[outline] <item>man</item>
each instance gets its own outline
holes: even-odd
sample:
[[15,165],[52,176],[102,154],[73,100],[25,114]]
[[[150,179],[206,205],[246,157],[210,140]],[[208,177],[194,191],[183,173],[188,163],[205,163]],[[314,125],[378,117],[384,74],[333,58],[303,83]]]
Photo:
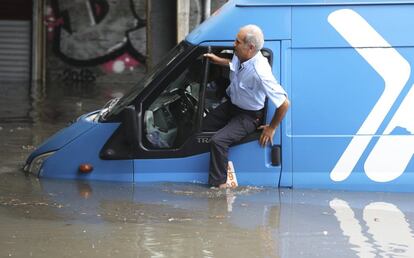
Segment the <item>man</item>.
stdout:
[[260,28],[255,25],[246,25],[239,30],[237,37],[234,43],[234,55],[232,60],[222,58],[210,53],[204,55],[213,63],[230,67],[230,84],[226,91],[231,100],[222,104],[214,110],[210,112],[203,123],[203,129],[206,131],[217,131],[211,139],[211,148],[209,182],[211,186],[222,188],[226,188],[228,156],[228,151],[231,144],[240,140],[257,129],[263,117],[265,101],[266,97],[275,104],[277,108],[270,123],[259,127],[263,130],[259,140],[260,145],[264,147],[268,143],[273,144],[273,137],[276,129],[285,115],[289,107],[289,101],[286,93],[283,89],[277,82],[272,73],[271,68],[267,60],[260,52],[264,43],[264,37]]

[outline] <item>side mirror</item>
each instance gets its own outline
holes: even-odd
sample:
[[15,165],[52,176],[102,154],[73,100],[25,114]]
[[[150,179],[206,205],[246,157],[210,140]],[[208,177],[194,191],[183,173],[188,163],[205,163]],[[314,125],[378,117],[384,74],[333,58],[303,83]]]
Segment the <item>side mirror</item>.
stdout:
[[125,137],[126,142],[130,145],[131,148],[137,150],[139,146],[139,139],[138,120],[137,113],[134,106],[127,106],[123,111],[122,119],[123,131],[124,129],[123,134]]

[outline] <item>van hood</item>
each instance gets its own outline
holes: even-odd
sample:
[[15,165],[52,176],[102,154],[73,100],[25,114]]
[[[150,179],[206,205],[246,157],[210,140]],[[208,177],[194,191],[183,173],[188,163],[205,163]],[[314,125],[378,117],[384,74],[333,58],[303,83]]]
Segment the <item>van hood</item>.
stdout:
[[99,111],[94,112],[83,115],[77,119],[77,121],[67,127],[62,129],[48,139],[34,151],[30,154],[26,162],[28,164],[37,156],[41,154],[49,152],[56,151],[60,149],[74,140],[81,135],[85,133],[90,130],[97,125],[94,118],[98,115]]

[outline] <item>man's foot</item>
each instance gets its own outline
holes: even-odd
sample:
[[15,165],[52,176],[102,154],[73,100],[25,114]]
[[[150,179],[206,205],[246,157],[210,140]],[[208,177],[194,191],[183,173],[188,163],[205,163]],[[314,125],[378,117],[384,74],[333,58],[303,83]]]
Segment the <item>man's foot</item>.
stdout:
[[226,183],[222,184],[221,184],[217,187],[220,189],[224,189],[228,188]]
[[237,187],[238,186],[230,186],[225,183],[223,184],[221,184],[217,186],[211,186],[210,189],[233,189]]
[[227,189],[228,187],[225,183],[224,184],[216,185],[210,187],[210,189]]

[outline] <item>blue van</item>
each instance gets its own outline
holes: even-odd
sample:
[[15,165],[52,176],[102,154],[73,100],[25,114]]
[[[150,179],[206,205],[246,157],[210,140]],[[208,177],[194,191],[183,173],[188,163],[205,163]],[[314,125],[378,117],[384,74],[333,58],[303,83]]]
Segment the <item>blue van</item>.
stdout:
[[[274,145],[261,148],[258,143],[258,131],[231,147],[229,159],[233,162],[239,185],[244,185],[386,191],[413,191],[414,187],[414,118],[414,91],[410,63],[414,61],[414,18],[414,1],[350,0],[346,1],[282,0],[234,0],[227,3],[217,12],[188,35],[186,39],[174,48],[159,65],[122,98],[112,100],[100,110],[82,116],[73,124],[54,135],[29,156],[24,169],[40,177],[141,182],[166,181],[206,183],[208,177],[210,132],[204,132],[200,129],[205,115],[223,101],[223,93],[228,82],[228,70],[211,63],[202,56],[209,51],[229,59],[233,53],[233,42],[240,27],[254,23],[263,29],[265,37],[264,55],[268,58],[275,76],[290,96],[291,107],[274,137]],[[270,120],[275,107],[268,101],[266,120]]]

